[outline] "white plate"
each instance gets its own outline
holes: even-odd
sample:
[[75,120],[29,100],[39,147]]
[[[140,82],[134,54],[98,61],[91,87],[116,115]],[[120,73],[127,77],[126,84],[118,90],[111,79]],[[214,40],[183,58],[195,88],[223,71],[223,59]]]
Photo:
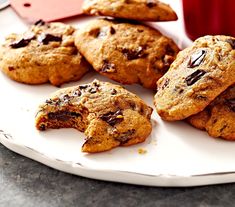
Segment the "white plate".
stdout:
[[[34,117],[38,105],[47,98],[49,94],[57,90],[57,88],[50,85],[31,86],[18,83],[10,80],[0,72],[0,95],[1,99],[0,108],[0,142],[8,148],[18,153],[62,171],[86,177],[104,180],[136,184],[158,186],[190,186],[231,182],[235,182],[235,166],[234,162],[235,152],[235,143],[209,137],[206,133],[196,129],[183,122],[177,122],[171,123],[162,121],[155,111],[152,116],[153,130],[149,138],[144,143],[129,147],[120,147],[108,152],[96,154],[87,154],[81,152],[81,147],[83,143],[84,135],[73,129],[69,129],[49,130],[45,132],[40,132],[35,129],[34,124]],[[0,29],[1,27],[0,40],[6,34],[10,32],[23,31],[25,26],[9,8],[0,14]],[[182,47],[191,43],[185,36],[181,21],[172,23],[161,23],[153,25],[165,33],[172,37]],[[125,87],[137,94],[152,106],[153,98],[153,92],[136,85]],[[89,73],[81,81],[64,85],[63,87],[86,83],[91,81],[95,78],[100,80],[109,81],[109,80],[94,73]],[[175,7],[181,19],[179,2],[176,0]],[[147,150],[145,154],[138,154],[139,149]],[[81,22],[81,19],[71,22],[76,24]],[[8,27],[2,27],[3,24],[12,25]],[[4,18],[7,22],[3,23]]]

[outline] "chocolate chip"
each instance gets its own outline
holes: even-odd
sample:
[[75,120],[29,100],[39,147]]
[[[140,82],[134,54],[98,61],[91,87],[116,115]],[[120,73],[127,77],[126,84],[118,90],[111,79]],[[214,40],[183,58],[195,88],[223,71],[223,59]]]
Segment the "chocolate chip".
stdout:
[[104,17],[106,18],[100,17],[102,18],[98,18],[104,20],[111,22],[115,24],[120,24],[127,23],[136,25],[140,25],[140,23],[138,21],[129,19],[116,18],[108,17]]
[[192,85],[200,79],[206,72],[206,71],[200,69],[198,70],[197,70],[190,75],[185,78],[187,79],[185,79],[188,86]]
[[112,63],[110,63],[106,60],[105,59],[102,67],[100,71],[103,72],[108,73],[112,73],[116,72],[116,69],[114,64]]
[[166,79],[163,79],[163,81],[159,88],[160,89],[162,90],[168,86],[170,81],[168,78],[164,78]]
[[134,129],[130,129],[132,130],[129,130],[123,133],[119,136],[115,138],[115,139],[119,141],[123,144],[125,143],[132,138],[131,136],[137,131]]
[[31,36],[33,37],[25,38],[20,39],[22,40],[16,41],[10,44],[10,47],[15,49],[18,48],[24,47],[28,45],[32,39],[33,40],[35,37],[36,36]]
[[66,121],[72,118],[76,118],[81,116],[81,114],[74,112],[64,111],[60,111],[58,112],[52,112],[48,113],[48,118],[52,120],[65,121]]
[[220,133],[222,133],[222,131],[228,127],[228,125],[224,124],[219,130]]
[[114,89],[111,90],[111,95],[116,95],[117,93],[118,92]]
[[44,131],[46,130],[46,126],[43,124],[42,123],[39,127],[39,130]]
[[53,100],[52,99],[46,100],[46,104],[55,105],[59,105],[61,102],[62,101],[58,98]]
[[11,71],[15,70],[16,69],[12,66],[8,66],[8,70]]
[[147,7],[151,8],[156,6],[158,2],[159,1],[153,0],[147,0],[146,4],[147,6]]
[[123,115],[121,110],[120,109],[115,112],[109,112],[105,114],[100,117],[103,121],[107,122],[109,125],[114,126],[114,125],[119,123],[123,121]]
[[87,85],[80,85],[79,88],[81,90],[83,90],[87,88],[89,86]]
[[138,32],[141,33],[145,30],[142,29],[137,29]]
[[130,101],[128,102],[130,107],[132,110],[136,110],[136,104],[134,102]]
[[146,55],[148,54],[144,53],[144,47],[140,46],[138,48],[133,50],[133,49],[124,48],[121,50],[124,55],[128,60],[132,60],[140,58],[146,57]]
[[98,88],[100,87],[100,84],[96,82],[93,82],[94,86]]
[[206,55],[206,51],[204,50],[200,50],[200,51],[192,55],[189,60],[187,67],[192,68],[193,68],[200,65],[203,61]]
[[174,88],[174,92],[175,91],[180,94],[184,92],[184,89],[179,86],[175,86]]
[[40,19],[34,23],[34,25],[41,26],[45,25],[45,22],[41,19]]
[[88,91],[92,94],[96,93],[97,91],[97,89],[95,88],[90,88]]
[[230,44],[233,50],[234,48],[235,50],[235,39],[227,39],[226,42]]
[[44,33],[42,34],[38,37],[38,41],[44,44],[45,45],[46,45],[50,42],[54,41],[55,42],[60,42],[62,41],[62,37],[56,36],[49,34],[45,33],[47,34]]
[[230,99],[226,100],[226,104],[230,109],[231,111],[235,112],[235,97],[234,99]]
[[73,96],[81,96],[81,91],[78,89],[73,92]]
[[116,32],[114,28],[112,27],[110,27],[110,34],[115,34]]
[[65,103],[69,102],[71,98],[67,93],[66,95],[65,95],[61,97],[61,101]]
[[200,95],[196,95],[192,97],[194,98],[194,99],[206,101],[208,98],[206,96]]

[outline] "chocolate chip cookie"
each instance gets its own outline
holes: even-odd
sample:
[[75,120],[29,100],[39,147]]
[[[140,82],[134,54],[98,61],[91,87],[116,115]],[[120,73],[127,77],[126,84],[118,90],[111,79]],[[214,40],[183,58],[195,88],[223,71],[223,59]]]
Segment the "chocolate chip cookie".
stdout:
[[194,126],[199,129],[206,130],[210,136],[223,138],[226,139],[231,140],[235,140],[235,85],[234,85],[230,87],[220,95],[209,105],[201,112],[188,118],[187,120]]
[[168,5],[157,0],[85,0],[83,6],[83,12],[90,15],[107,16],[112,16],[110,17],[129,19],[145,21],[168,21],[177,20],[177,16],[173,9]]
[[3,72],[12,79],[19,82],[30,84],[40,84],[48,82],[54,85],[58,86],[66,82],[79,80],[88,70],[89,65],[78,51],[74,44],[74,35],[75,29],[71,26],[60,23],[46,23],[42,21],[37,21],[29,30],[22,34],[12,34],[7,37],[5,43],[0,48],[0,67]]
[[105,19],[100,19],[92,21],[82,29],[76,33],[75,44],[81,53],[93,67],[97,71],[101,74],[110,78],[111,79],[123,84],[133,84],[137,83],[141,84],[145,87],[155,89],[156,87],[156,81],[166,72],[176,56],[179,50],[177,46],[170,38],[166,37],[156,30],[147,26],[139,24],[123,22],[123,20]]
[[82,147],[82,152],[100,152],[112,149],[118,146],[127,146],[143,142],[151,132],[152,128],[150,120],[152,109],[143,102],[139,97],[120,86],[105,82],[95,80],[91,83],[59,90],[40,106],[36,118],[36,127],[40,130],[45,130],[49,128],[74,128],[85,133],[86,137],[86,140]]
[[201,111],[220,94],[230,86],[235,83],[235,38],[227,36],[206,36],[198,39],[194,42],[192,46],[180,52],[168,71],[157,83],[158,87],[155,97],[155,104],[157,112],[163,119],[171,121],[176,120],[181,120],[186,118]]

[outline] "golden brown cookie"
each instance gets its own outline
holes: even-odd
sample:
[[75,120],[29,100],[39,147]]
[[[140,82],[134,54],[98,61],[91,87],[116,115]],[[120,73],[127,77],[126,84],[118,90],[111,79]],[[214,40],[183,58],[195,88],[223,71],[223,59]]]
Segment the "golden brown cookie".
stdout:
[[177,16],[173,9],[168,5],[164,3],[157,0],[85,0],[83,6],[83,12],[90,15],[105,16],[109,16],[117,18],[121,18],[128,19],[146,21],[170,21],[177,20]]
[[158,82],[158,89],[154,100],[156,109],[158,113],[163,119],[171,121],[184,119],[203,110],[208,105],[222,92],[235,83],[235,38],[227,36],[207,36],[197,39],[192,46],[187,48],[180,52],[168,71]]
[[176,44],[171,39],[166,37],[156,30],[144,25],[124,22],[119,20],[107,19],[101,19],[97,20],[94,20],[76,33],[75,44],[81,53],[93,67],[99,73],[110,78],[111,79],[123,84],[133,84],[138,83],[147,88],[156,89],[156,82],[168,69],[170,65],[175,58],[179,50]]
[[5,43],[0,48],[0,67],[3,72],[12,79],[19,82],[30,84],[40,84],[48,82],[54,85],[58,86],[66,82],[79,80],[88,70],[89,65],[78,51],[74,44],[74,35],[75,29],[71,26],[60,23],[46,23],[42,21],[39,21],[29,29],[29,30],[22,34],[12,34],[7,37]]
[[235,86],[232,86],[229,88],[220,95],[209,105],[201,112],[188,118],[187,120],[194,126],[199,129],[206,130],[210,136],[223,138],[226,139],[231,140],[235,140]]
[[118,146],[127,146],[143,142],[148,137],[151,132],[152,128],[150,120],[152,109],[143,102],[139,97],[120,86],[105,82],[100,82],[95,80],[91,83],[59,90],[59,91],[54,94],[40,106],[36,118],[36,127],[40,130],[45,130],[49,128],[74,128],[85,133],[86,137],[86,140],[82,147],[82,152],[100,152],[112,149]]

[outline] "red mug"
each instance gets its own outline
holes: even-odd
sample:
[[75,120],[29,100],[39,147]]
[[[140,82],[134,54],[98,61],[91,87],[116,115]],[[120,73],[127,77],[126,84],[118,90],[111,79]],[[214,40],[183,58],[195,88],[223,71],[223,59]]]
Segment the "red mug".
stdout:
[[190,39],[194,40],[199,37],[206,35],[224,35],[235,36],[235,0],[183,0],[183,8],[185,27],[186,32]]

